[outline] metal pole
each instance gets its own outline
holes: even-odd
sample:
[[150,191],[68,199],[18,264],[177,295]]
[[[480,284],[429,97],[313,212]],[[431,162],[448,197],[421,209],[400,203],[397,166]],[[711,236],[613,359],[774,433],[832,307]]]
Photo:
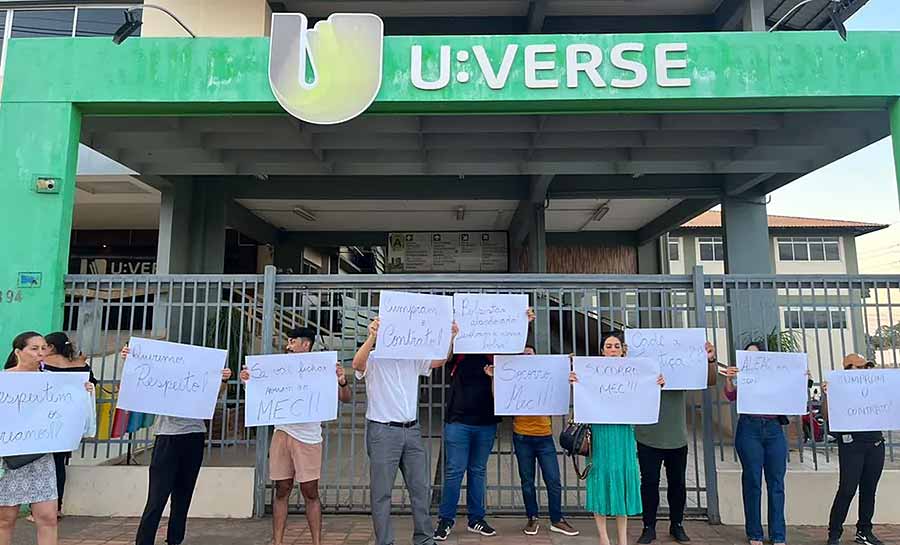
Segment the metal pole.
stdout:
[[[703,391],[702,396],[703,453],[707,498],[707,510],[709,524],[721,524],[719,504],[713,423],[713,410],[712,397],[715,392],[715,386],[712,391],[709,387]],[[704,274],[702,266],[695,266],[693,270],[693,287],[695,299],[696,327],[706,330],[706,304]]]
[[[265,513],[268,447],[269,441],[269,426],[257,426],[254,504],[254,516],[261,519]],[[263,306],[262,341],[261,346],[263,354],[272,354],[274,350],[273,344],[274,332],[274,324],[276,273],[276,269],[273,265],[265,266],[263,286]]]

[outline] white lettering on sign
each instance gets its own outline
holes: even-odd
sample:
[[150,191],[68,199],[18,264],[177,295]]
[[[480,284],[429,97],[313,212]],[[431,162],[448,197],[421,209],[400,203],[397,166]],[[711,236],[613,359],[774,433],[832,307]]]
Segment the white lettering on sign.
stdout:
[[[472,45],[472,52],[485,83],[491,90],[501,90],[505,88],[514,65],[518,60],[523,68],[524,86],[529,89],[555,89],[560,87],[556,56],[557,44],[530,44],[521,49],[517,43],[506,46],[499,64],[492,59],[484,45]],[[606,88],[607,84],[599,72],[604,58],[603,49],[595,44],[575,43],[565,47],[565,86],[571,89],[578,88],[583,80],[579,75],[583,74],[594,88]],[[410,57],[410,79],[415,88],[428,91],[444,89],[454,80],[451,45],[439,46],[437,66],[423,62],[423,45],[412,45]],[[645,43],[623,42],[615,45],[610,50],[609,63],[632,77],[616,77],[610,80],[610,86],[619,89],[633,89],[643,87],[649,79],[648,63],[645,57]],[[693,82],[686,71],[688,67],[688,58],[673,56],[689,52],[687,43],[659,43],[652,52],[657,86],[665,88],[690,87]],[[466,68],[461,68],[455,79],[462,84],[472,81]],[[462,48],[458,52],[458,59],[468,59],[468,51]],[[422,69],[427,66],[433,79],[426,79]],[[437,74],[432,73],[437,67]],[[520,57],[520,49],[524,50]]]
[[88,373],[63,373],[7,372],[0,375],[0,456],[72,451],[76,449],[84,433],[90,407],[90,397],[84,386],[88,379]]
[[208,419],[212,417],[218,395],[222,371],[225,366],[228,351],[133,337],[129,341],[130,349],[124,367],[116,408],[150,414],[200,419]]
[[316,352],[312,353],[257,356],[247,356],[246,363],[251,375],[246,388],[246,401],[248,409],[245,413],[245,427],[328,421],[337,419],[338,393],[336,370],[337,352]]
[[570,365],[568,355],[535,355],[505,356],[499,355],[494,358],[494,412],[498,415],[534,415],[539,416],[564,415],[568,413],[570,399],[568,377]]
[[895,369],[833,371],[828,374],[828,414],[830,430],[846,432],[865,431],[887,431],[900,430],[900,401],[897,397],[897,393],[900,389],[900,370]]
[[741,414],[774,415],[801,415],[807,413],[808,394],[807,389],[807,353],[785,353],[750,351],[738,351],[736,355],[738,364],[737,391],[737,412]]

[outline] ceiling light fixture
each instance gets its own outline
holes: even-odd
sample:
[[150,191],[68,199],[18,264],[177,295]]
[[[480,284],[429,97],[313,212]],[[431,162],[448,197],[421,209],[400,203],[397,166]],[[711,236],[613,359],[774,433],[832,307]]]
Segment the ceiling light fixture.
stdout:
[[313,222],[317,221],[317,217],[311,212],[301,207],[294,207],[292,210],[293,213],[298,216],[309,222]]
[[601,221],[610,211],[609,202],[611,201],[607,201],[602,204],[593,212],[588,220],[580,227],[579,231],[583,231],[592,223]]

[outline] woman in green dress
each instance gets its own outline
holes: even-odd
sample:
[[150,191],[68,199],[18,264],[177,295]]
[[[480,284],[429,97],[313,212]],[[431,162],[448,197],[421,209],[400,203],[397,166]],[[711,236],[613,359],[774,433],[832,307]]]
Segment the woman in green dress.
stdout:
[[[591,457],[592,466],[586,481],[587,491],[585,508],[594,514],[601,545],[611,545],[606,525],[607,517],[615,517],[618,541],[618,545],[625,545],[627,541],[627,517],[641,514],[640,476],[638,463],[636,442],[632,425],[624,424],[591,424],[592,442]],[[625,357],[626,349],[621,339],[611,332],[603,338],[601,355],[607,357]],[[570,376],[570,382],[575,383],[579,380],[574,372]],[[660,375],[657,382],[660,386],[664,385],[664,377]]]

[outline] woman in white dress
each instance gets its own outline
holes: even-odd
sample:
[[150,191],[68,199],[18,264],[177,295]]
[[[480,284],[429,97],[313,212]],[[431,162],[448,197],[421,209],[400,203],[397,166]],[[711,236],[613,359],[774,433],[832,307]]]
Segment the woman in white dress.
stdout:
[[[20,505],[29,505],[36,524],[38,545],[58,545],[57,510],[57,489],[55,467],[52,454],[44,454],[36,459],[22,464],[24,456],[16,460],[8,458],[0,460],[0,545],[11,545],[15,525]],[[13,342],[13,349],[4,367],[5,372],[37,372],[47,351],[47,343],[41,335],[35,332],[26,332],[17,336]],[[85,387],[89,390],[93,387],[88,383]]]

